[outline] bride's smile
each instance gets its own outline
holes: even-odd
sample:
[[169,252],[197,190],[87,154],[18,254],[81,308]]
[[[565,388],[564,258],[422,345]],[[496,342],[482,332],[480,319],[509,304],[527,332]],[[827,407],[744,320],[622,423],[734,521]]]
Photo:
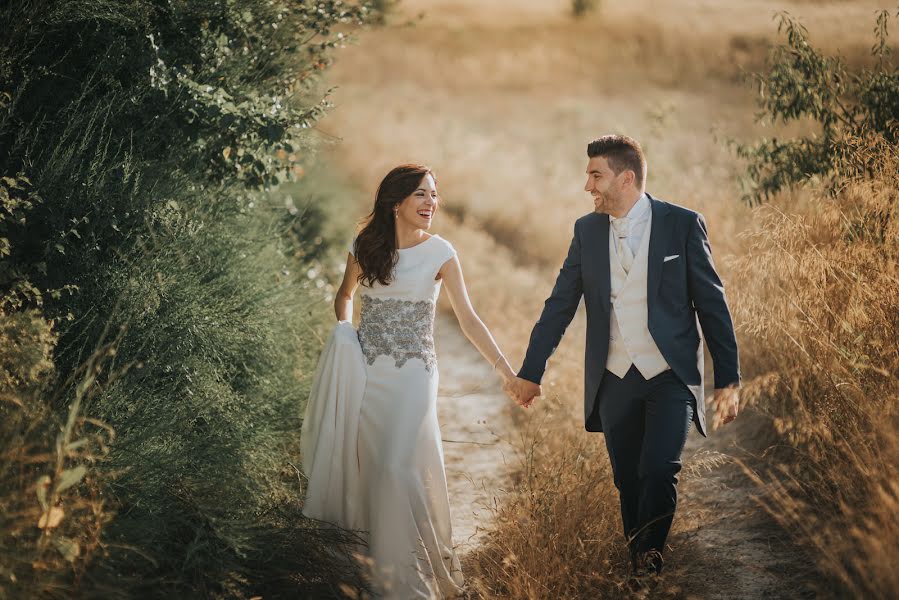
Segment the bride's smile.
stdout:
[[396,208],[396,217],[397,233],[401,240],[405,240],[407,231],[428,230],[438,209],[439,201],[439,196],[437,192],[435,179],[431,174],[427,174],[422,180],[417,189],[408,197],[403,200]]

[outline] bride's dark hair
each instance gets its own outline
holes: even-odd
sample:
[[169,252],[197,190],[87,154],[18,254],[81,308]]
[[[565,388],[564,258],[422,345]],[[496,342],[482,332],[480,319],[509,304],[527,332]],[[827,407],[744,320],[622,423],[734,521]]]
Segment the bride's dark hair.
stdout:
[[366,217],[365,224],[357,236],[354,244],[353,253],[360,268],[359,282],[369,287],[376,281],[386,286],[392,281],[394,268],[398,259],[396,244],[396,227],[394,208],[417,189],[426,175],[435,176],[429,167],[415,164],[406,164],[394,168],[384,178],[378,188],[372,212]]

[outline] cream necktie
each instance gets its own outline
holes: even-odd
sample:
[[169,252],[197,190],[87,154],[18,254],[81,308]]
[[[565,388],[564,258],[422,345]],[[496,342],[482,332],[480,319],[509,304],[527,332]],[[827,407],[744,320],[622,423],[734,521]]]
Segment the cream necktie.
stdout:
[[617,240],[616,247],[620,262],[625,272],[628,273],[633,263],[634,257],[631,249],[628,243],[629,229],[630,224],[628,217],[622,217],[612,221],[612,227]]

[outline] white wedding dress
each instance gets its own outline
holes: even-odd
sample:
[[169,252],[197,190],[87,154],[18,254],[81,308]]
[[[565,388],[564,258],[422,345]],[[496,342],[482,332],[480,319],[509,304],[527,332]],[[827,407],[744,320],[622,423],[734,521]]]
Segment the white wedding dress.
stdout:
[[303,514],[367,532],[368,553],[372,566],[373,590],[381,597],[400,600],[416,598],[439,599],[459,596],[463,580],[459,560],[454,550],[442,443],[436,409],[438,373],[433,334],[435,309],[442,282],[435,279],[441,266],[456,254],[451,244],[436,234],[415,246],[400,251],[393,279],[389,285],[360,286],[361,312],[357,346],[349,322],[339,322],[322,353],[304,418],[302,436],[303,467],[309,480]]

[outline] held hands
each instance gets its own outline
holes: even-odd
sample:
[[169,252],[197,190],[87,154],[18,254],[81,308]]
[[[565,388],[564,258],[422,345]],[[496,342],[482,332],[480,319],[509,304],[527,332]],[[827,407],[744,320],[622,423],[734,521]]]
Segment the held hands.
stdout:
[[542,395],[542,389],[540,385],[518,377],[502,355],[497,360],[497,366],[495,367],[503,381],[502,389],[511,399],[524,408],[528,408],[533,402],[536,397]]
[[716,389],[714,395],[713,406],[715,411],[711,428],[716,429],[720,426],[731,422],[736,419],[739,409],[739,393],[737,384],[732,384],[724,388]]
[[534,399],[542,394],[542,389],[540,385],[525,379],[518,377],[514,377],[504,382],[503,388],[507,395],[520,406],[528,409],[534,401]]

